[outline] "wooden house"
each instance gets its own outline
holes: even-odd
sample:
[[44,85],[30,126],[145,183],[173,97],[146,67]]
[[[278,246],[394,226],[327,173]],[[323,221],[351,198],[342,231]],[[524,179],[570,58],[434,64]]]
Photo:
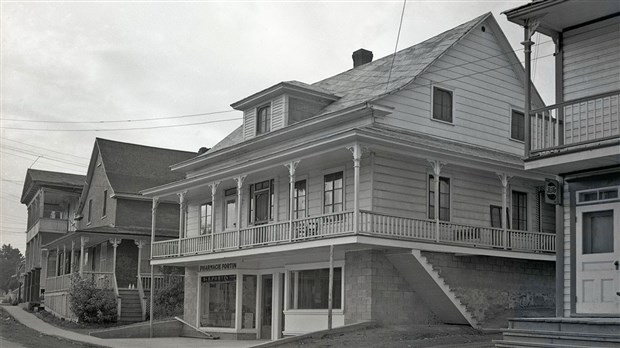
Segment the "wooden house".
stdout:
[[[295,81],[282,82],[233,103],[232,107],[243,112],[243,124],[206,153],[173,165],[172,171],[183,175],[183,179],[141,191],[153,199],[153,212],[158,219],[162,200],[176,199],[180,207],[180,228],[175,238],[152,243],[152,264],[185,266],[185,320],[196,327],[225,337],[270,339],[373,319],[385,323],[427,323],[438,322],[487,326],[517,312],[553,310],[555,304],[554,267],[556,244],[554,207],[544,202],[543,189],[547,176],[542,172],[523,169],[524,70],[493,16],[489,12],[409,48],[375,61],[370,51],[362,49],[353,53],[354,68],[312,84]],[[543,107],[541,99],[535,94],[531,105]]]

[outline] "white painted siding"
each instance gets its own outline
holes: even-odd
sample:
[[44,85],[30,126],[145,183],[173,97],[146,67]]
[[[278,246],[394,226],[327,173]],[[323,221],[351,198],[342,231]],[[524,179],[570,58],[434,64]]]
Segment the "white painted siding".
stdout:
[[569,31],[564,34],[563,59],[564,59],[563,76],[565,101],[612,91],[620,89],[620,17],[615,17],[588,26]]
[[[523,153],[523,144],[510,139],[510,124],[511,108],[522,110],[524,102],[522,85],[511,65],[511,61],[503,54],[506,50],[499,43],[489,25],[485,25],[485,33],[478,27],[449,50],[411,85],[399,92],[384,99],[380,102],[396,108],[395,112],[387,117],[377,121],[430,135],[494,149],[520,155]],[[453,123],[449,124],[432,120],[432,111],[431,104],[432,86],[442,87],[453,91]]]
[[200,203],[195,203],[193,204],[188,204],[187,209],[187,226],[186,224],[187,237],[199,236],[200,232]]
[[569,185],[564,183],[563,201],[564,211],[564,251],[564,294],[563,298],[564,306],[564,317],[570,317],[571,309],[570,292],[571,272],[570,274],[571,266],[570,260],[571,258],[570,246],[571,242],[570,225],[570,198]]
[[254,137],[256,132],[256,122],[255,124],[256,116],[256,109],[252,108],[253,109],[245,110],[244,113],[244,139],[248,139]]
[[285,96],[283,95],[273,99],[271,103],[271,132],[284,127],[285,121],[284,107],[285,103]]

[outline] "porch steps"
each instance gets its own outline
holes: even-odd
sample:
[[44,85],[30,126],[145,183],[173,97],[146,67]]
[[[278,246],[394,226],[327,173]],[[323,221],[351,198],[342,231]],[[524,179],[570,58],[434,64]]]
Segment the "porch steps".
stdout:
[[141,303],[139,295],[139,291],[136,289],[118,289],[121,300],[121,313],[119,321],[124,322],[138,322],[143,320],[142,315],[142,310]]
[[510,319],[508,328],[503,331],[503,340],[494,341],[497,347],[616,347],[620,347],[620,319],[558,318],[532,318],[530,319]]
[[453,324],[468,324],[475,328],[479,328],[479,323],[439,274],[422,254],[419,250],[413,249],[411,253],[395,254],[389,254],[387,257],[394,266],[429,307],[444,323]]

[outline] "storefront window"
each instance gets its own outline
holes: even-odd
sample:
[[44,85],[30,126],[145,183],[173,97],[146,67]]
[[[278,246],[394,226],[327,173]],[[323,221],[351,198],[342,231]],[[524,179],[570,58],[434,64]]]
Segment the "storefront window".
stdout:
[[236,296],[236,275],[222,275],[220,276],[209,276],[201,278],[201,294],[202,298],[201,321],[201,326],[208,327],[235,328]]
[[[290,273],[291,285],[291,309],[328,309],[329,277],[329,268],[323,269],[294,271]],[[337,309],[342,309],[342,303],[341,295],[342,285],[342,267],[334,268],[332,299],[333,298],[332,308]]]
[[257,279],[257,275],[244,275],[243,278],[242,306],[242,328],[247,329],[254,329],[256,321],[256,309]]

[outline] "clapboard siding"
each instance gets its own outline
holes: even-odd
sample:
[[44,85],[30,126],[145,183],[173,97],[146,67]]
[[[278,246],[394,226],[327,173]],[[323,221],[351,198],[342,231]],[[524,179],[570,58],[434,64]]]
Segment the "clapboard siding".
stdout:
[[[521,155],[523,151],[523,144],[510,140],[510,118],[512,109],[522,110],[524,101],[522,84],[514,71],[511,60],[504,55],[506,50],[499,43],[490,26],[486,24],[486,31],[476,28],[451,48],[423,74],[405,89],[385,98],[382,102],[396,109],[392,114],[378,121],[391,125],[447,139]],[[453,124],[448,124],[432,120],[432,110],[431,105],[432,85],[453,90],[453,103],[454,107]]]
[[248,139],[254,137],[256,132],[256,122],[255,124],[256,116],[256,110],[254,109],[244,110],[244,139]]
[[187,209],[187,217],[186,224],[187,237],[198,236],[200,233],[200,204],[188,204]]
[[285,96],[283,95],[273,99],[271,103],[271,130],[274,131],[278,129],[283,128],[285,123],[285,116],[284,112]]
[[564,304],[564,317],[570,317],[571,308],[570,293],[571,271],[570,263],[571,255],[570,246],[571,242],[570,229],[570,208],[570,198],[569,185],[564,183],[563,202],[563,206],[568,208],[563,209],[564,213],[563,217],[564,221],[564,243],[563,247],[564,251],[564,294],[563,298]]
[[564,33],[563,58],[564,65],[563,70],[564,97],[565,101],[620,89],[620,17],[615,17],[588,26],[569,31]]

